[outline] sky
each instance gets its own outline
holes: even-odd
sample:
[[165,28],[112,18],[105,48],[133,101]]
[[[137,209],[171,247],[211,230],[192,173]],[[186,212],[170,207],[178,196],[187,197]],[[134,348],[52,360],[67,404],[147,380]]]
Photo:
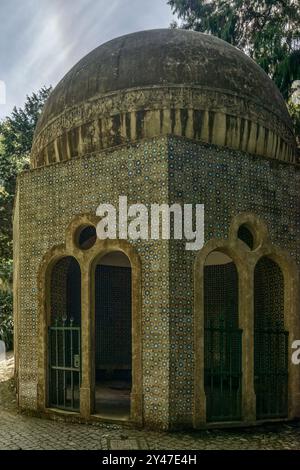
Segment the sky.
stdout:
[[[27,95],[39,90],[44,85],[56,85],[76,62],[96,47],[105,42],[121,35],[141,30],[168,27],[173,18],[171,10],[166,0],[0,0],[0,120],[9,114],[15,105],[19,107],[23,105]],[[4,83],[6,91],[6,104],[2,104]]]

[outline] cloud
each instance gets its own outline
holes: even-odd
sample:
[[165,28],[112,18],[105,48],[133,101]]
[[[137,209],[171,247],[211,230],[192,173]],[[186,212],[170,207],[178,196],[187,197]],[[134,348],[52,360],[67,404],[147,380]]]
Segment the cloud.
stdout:
[[139,30],[164,27],[168,27],[172,18],[171,10],[166,0],[22,0],[11,0],[7,2],[0,2],[0,80],[5,81],[7,90],[7,102],[6,106],[0,105],[0,118],[8,114],[14,105],[20,106],[24,103],[25,97],[45,85],[55,85],[75,63],[90,51],[102,43],[115,37]]

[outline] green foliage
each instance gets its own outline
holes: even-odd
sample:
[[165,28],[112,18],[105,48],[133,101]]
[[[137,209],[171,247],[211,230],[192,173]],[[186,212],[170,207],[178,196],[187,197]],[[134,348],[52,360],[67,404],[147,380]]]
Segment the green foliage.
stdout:
[[13,277],[13,264],[12,259],[7,258],[9,259],[2,258],[1,260],[0,258],[0,281],[1,279],[0,285],[0,289],[3,290],[10,290],[10,287],[12,283]]
[[0,290],[0,340],[4,341],[7,350],[11,350],[13,347],[13,300],[11,292],[4,292]]
[[298,147],[300,148],[300,104],[296,104],[294,103],[290,100],[288,103],[288,107],[294,126],[296,136],[297,140]]
[[28,165],[35,127],[43,106],[51,91],[51,88],[44,87],[38,93],[34,93],[30,96],[27,96],[24,108],[14,108],[11,115],[0,123],[0,136],[1,140],[0,153],[0,179],[5,182],[5,186],[7,190],[14,189],[16,175]]
[[29,157],[31,149],[35,127],[43,106],[52,89],[44,87],[39,92],[27,97],[25,104],[23,108],[14,108],[12,114],[0,123],[0,339],[6,342],[7,348],[11,348],[13,344],[12,294],[11,292],[12,278],[12,224],[13,208],[17,175],[29,166]]
[[[274,80],[287,102],[291,95],[292,83],[300,77],[300,0],[233,0],[229,1],[219,0],[210,1],[206,0],[167,0],[173,11],[183,22],[181,27],[215,35],[220,38],[241,49],[253,58],[268,74]],[[175,28],[174,21],[171,26]]]
[[0,286],[11,282],[11,271],[12,247],[12,219],[16,180],[18,174],[29,166],[29,159],[35,127],[42,108],[52,89],[44,87],[39,92],[27,97],[25,104],[23,108],[14,108],[12,114],[0,123],[0,261]]

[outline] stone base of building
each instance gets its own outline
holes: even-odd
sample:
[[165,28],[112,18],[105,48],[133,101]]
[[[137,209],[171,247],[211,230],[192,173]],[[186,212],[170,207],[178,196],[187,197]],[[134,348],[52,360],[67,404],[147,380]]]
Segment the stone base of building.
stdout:
[[[123,257],[121,268],[131,269],[131,288],[126,301],[130,298],[130,323],[124,324],[115,344],[109,343],[114,354],[125,337],[131,340],[128,371],[132,374],[131,391],[131,421],[134,426],[165,430],[187,428],[247,426],[276,419],[293,419],[299,415],[299,367],[291,363],[292,342],[300,338],[298,302],[300,250],[299,169],[294,165],[198,142],[185,138],[166,136],[151,139],[28,171],[19,176],[14,218],[14,281],[16,365],[18,372],[18,398],[21,409],[86,422],[98,421],[93,416],[97,410],[95,391],[99,373],[110,369],[110,365],[97,368],[99,357],[104,357],[95,336],[99,332],[100,343],[111,337],[111,330],[97,329],[97,303],[102,292],[97,283],[97,270],[104,259],[116,253]],[[205,246],[199,251],[185,251],[185,240],[96,240],[92,246],[80,246],[82,231],[97,226],[96,210],[100,203],[110,203],[117,207],[120,196],[127,196],[129,204],[205,204]],[[74,341],[70,364],[61,363],[60,337],[70,342],[71,331]],[[57,405],[74,409],[82,415],[48,411]],[[114,358],[123,368],[127,362],[128,344],[122,343],[125,351],[122,357]],[[270,345],[270,358],[263,352],[266,344]],[[267,332],[261,319],[268,319]],[[273,333],[279,347],[273,348]],[[58,337],[57,349],[52,345]],[[104,265],[113,267],[112,260]],[[260,364],[258,357],[266,359]],[[224,292],[231,292],[227,299]]]

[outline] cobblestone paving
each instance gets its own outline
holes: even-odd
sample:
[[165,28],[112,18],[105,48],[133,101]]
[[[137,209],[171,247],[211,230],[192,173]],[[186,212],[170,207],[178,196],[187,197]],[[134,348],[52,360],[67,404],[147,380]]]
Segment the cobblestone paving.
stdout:
[[226,449],[230,450],[255,449],[300,449],[300,426],[285,425],[255,429],[240,432],[234,431],[215,431],[196,433],[159,433],[126,429],[119,426],[108,425],[100,427],[74,424],[68,424],[23,416],[12,412],[0,411],[0,450],[6,449],[47,450],[60,449],[79,450],[129,450],[133,449],[152,450],[217,450]]
[[300,423],[291,424],[271,425],[263,427],[243,430],[219,431],[208,431],[189,433],[160,433],[130,429],[118,425],[100,425],[102,426],[70,424],[25,416],[17,413],[13,382],[11,378],[12,367],[9,373],[6,368],[5,380],[2,369],[2,376],[0,371],[0,450],[16,450],[21,449],[28,450],[32,449],[37,450],[128,450],[136,449],[149,450],[224,450],[287,449],[300,450]]

